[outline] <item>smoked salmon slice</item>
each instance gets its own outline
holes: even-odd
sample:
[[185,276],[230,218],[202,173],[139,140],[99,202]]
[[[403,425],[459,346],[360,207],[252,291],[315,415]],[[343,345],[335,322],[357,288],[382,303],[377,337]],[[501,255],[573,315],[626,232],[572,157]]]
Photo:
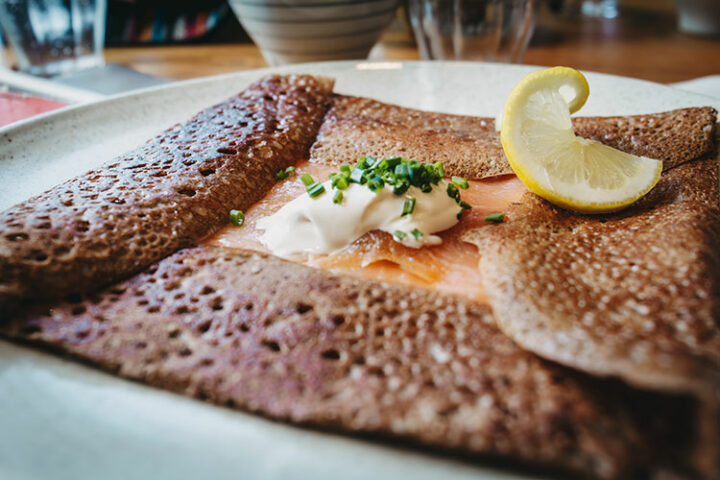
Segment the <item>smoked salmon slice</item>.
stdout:
[[[493,226],[484,220],[488,214],[502,212],[513,202],[517,201],[527,189],[514,175],[504,175],[481,180],[468,180],[469,188],[461,191],[462,198],[474,207],[454,227],[438,234],[444,241],[440,245],[422,248],[411,248],[394,241],[388,233],[377,231],[370,232],[346,247],[329,255],[303,255],[291,258],[291,260],[328,271],[378,280],[412,285],[465,296],[483,303],[485,298],[478,268],[479,253],[474,245],[464,242],[461,238],[463,233],[469,229]],[[270,253],[258,238],[263,232],[256,227],[257,220],[274,213],[291,200],[306,193],[299,176],[307,172],[320,181],[325,181],[336,167],[307,162],[302,162],[296,166],[297,175],[278,183],[262,200],[251,207],[245,214],[245,223],[243,227],[228,226],[207,241],[212,245],[242,249],[247,249]]]

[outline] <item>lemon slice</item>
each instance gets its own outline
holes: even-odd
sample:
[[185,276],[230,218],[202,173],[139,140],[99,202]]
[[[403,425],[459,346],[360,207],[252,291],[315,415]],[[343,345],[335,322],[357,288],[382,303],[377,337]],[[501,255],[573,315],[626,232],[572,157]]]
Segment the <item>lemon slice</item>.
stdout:
[[532,192],[561,207],[584,213],[602,213],[616,211],[628,206],[649,192],[658,181],[662,170],[662,161],[625,153],[592,140],[575,137],[570,116],[583,106],[589,94],[588,82],[581,73],[569,67],[555,67],[534,72],[521,80],[513,89],[504,107],[501,131],[502,144],[507,158],[516,175]]

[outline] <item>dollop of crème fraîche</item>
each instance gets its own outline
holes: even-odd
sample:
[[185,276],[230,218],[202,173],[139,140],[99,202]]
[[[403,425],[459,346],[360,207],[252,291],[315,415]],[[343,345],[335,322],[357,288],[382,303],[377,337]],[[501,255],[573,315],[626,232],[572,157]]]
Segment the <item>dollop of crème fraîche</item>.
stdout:
[[353,183],[344,188],[340,202],[331,193],[332,181],[322,183],[324,192],[315,198],[304,194],[294,199],[271,216],[258,220],[257,226],[264,231],[259,240],[274,254],[283,257],[290,257],[297,254],[330,254],[341,249],[370,231],[378,230],[390,233],[395,241],[414,248],[442,244],[442,239],[434,233],[446,230],[457,224],[463,208],[447,193],[448,184],[442,180],[427,193],[416,187],[410,187],[401,195],[394,194],[392,186],[386,185],[373,191],[365,185]]

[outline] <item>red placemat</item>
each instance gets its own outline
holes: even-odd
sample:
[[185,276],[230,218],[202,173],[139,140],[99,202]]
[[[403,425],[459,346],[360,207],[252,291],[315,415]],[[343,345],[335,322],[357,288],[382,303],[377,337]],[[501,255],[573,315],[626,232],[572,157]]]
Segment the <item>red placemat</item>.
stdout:
[[0,126],[2,126],[42,113],[60,108],[67,104],[58,101],[6,92],[0,92]]

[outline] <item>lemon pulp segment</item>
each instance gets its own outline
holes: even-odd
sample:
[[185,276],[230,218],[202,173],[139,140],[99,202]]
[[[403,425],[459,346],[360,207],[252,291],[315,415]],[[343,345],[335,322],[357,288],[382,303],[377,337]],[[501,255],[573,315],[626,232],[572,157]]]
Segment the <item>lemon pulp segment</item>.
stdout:
[[513,89],[505,105],[502,123],[501,138],[506,157],[517,176],[532,192],[561,207],[585,213],[601,213],[619,210],[628,206],[651,190],[659,179],[663,162],[622,152],[593,140],[576,137],[573,130],[570,114],[581,108],[589,95],[588,83],[582,73],[567,67],[555,67],[534,72],[522,79]]

